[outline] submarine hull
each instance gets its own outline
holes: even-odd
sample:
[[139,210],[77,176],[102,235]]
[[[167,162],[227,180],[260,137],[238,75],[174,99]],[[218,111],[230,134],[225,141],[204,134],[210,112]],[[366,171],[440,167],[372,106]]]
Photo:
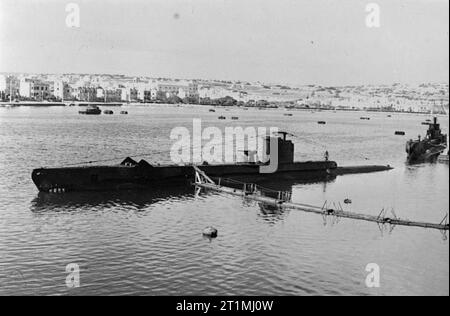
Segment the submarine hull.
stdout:
[[407,142],[406,150],[407,154],[407,162],[410,164],[414,164],[428,162],[436,162],[438,158],[445,150],[447,144],[443,142],[441,143],[432,142],[427,140],[422,141],[411,141]]
[[409,140],[406,144],[407,162],[410,164],[414,164],[428,162],[436,162],[440,154],[444,152],[447,147],[447,135],[443,134],[441,130],[440,125],[437,121],[437,117],[434,117],[433,123],[425,123],[429,126],[426,137],[423,139],[419,138],[418,140]]
[[[94,191],[122,190],[181,184],[193,184],[195,172],[192,166],[153,166],[149,164],[136,165],[98,166],[55,168],[40,168],[32,171],[32,179],[39,191],[44,192]],[[271,174],[260,174],[260,165],[255,164],[229,165],[208,165],[198,166],[209,176],[217,178],[224,177],[233,179],[264,180],[273,177],[289,179],[304,180],[320,177],[325,177],[338,169],[335,161],[311,161],[286,164],[281,164],[276,172]]]

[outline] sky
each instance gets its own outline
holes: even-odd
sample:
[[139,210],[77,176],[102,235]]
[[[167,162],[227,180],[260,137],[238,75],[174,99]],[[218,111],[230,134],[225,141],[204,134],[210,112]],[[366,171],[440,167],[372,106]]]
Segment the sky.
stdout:
[[[449,83],[449,0],[185,0],[0,0],[0,72],[55,73],[106,73],[138,76],[260,81],[270,83],[339,85],[440,82]],[[77,3],[80,9],[80,28],[66,27],[67,3]],[[375,2],[380,8],[380,26],[369,28],[366,23],[366,5]]]

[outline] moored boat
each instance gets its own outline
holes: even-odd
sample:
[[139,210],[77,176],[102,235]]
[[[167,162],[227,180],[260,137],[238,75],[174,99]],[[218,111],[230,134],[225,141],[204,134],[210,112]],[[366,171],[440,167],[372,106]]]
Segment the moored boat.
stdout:
[[435,117],[432,123],[428,123],[429,127],[426,135],[423,139],[419,136],[417,140],[409,140],[406,145],[407,159],[408,163],[435,162],[439,156],[444,152],[447,147],[447,135],[443,134],[441,130],[440,125],[437,121],[437,118]]
[[[153,165],[144,160],[136,161],[128,157],[118,165],[106,166],[89,166],[54,168],[40,168],[32,171],[32,180],[40,192],[96,191],[125,190],[153,187],[164,185],[190,185],[194,180],[195,172],[192,165]],[[219,178],[226,177],[232,179],[251,179],[255,181],[271,179],[288,179],[292,180],[325,179],[341,174],[354,173],[376,172],[393,169],[388,166],[364,166],[347,168],[338,166],[336,162],[328,160],[328,157],[320,161],[314,161],[294,162],[294,143],[286,138],[287,133],[281,133],[284,137],[266,137],[266,152],[270,154],[270,145],[274,141],[278,142],[278,167],[274,173],[261,173],[261,168],[269,164],[254,161],[254,157],[246,152],[247,162],[241,163],[211,165],[205,162],[198,167],[212,177]]]
[[86,109],[84,110],[79,111],[79,114],[93,115],[97,115],[101,114],[101,110],[98,106],[94,105],[88,105]]

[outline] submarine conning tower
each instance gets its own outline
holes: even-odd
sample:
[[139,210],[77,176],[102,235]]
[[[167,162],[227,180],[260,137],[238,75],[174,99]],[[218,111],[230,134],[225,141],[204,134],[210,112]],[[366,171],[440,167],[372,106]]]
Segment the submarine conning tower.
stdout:
[[266,153],[270,158],[271,148],[271,139],[276,139],[278,143],[278,162],[281,164],[290,164],[294,163],[294,145],[291,140],[287,140],[287,136],[295,136],[291,134],[286,132],[278,132],[279,136],[270,136],[266,137]]
[[427,138],[431,140],[435,140],[436,139],[440,140],[442,137],[442,132],[440,128],[440,124],[437,121],[437,117],[434,117],[433,119],[433,123],[430,124],[427,133]]

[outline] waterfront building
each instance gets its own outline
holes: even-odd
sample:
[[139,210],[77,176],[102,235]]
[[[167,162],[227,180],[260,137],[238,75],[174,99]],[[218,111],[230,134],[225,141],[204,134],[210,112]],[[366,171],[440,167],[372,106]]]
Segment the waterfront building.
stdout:
[[105,90],[102,88],[100,87],[96,89],[96,96],[97,100],[105,100]]
[[150,88],[146,87],[139,87],[137,90],[137,100],[144,102],[150,101],[152,98],[152,91]]
[[115,88],[110,88],[105,90],[105,96],[106,94],[105,102],[120,102],[122,93],[121,89]]
[[222,98],[228,96],[232,93],[228,90],[222,87],[214,86],[210,86],[204,85],[206,86],[201,86],[198,91],[200,98],[208,98],[213,99]]
[[20,96],[25,98],[32,99],[38,101],[46,100],[51,97],[51,93],[50,84],[46,82],[36,79],[28,78],[21,78],[19,85],[19,92]]
[[97,101],[102,102],[118,102],[122,101],[122,89],[112,87],[104,88],[100,87],[96,89],[96,97]]
[[3,100],[10,100],[16,99],[19,95],[20,83],[19,79],[14,76],[8,75],[0,75],[0,99]]
[[57,80],[53,82],[53,86],[52,93],[54,97],[58,99],[63,101],[64,100],[70,99],[71,93],[71,89],[69,85],[65,82],[61,80]]
[[178,92],[177,96],[182,99],[186,98],[189,94],[189,92],[187,92],[184,88],[180,88]]
[[182,90],[182,94],[186,97],[198,97],[198,84],[193,81],[191,82],[182,80],[180,81],[175,81],[159,82],[157,85],[157,91],[164,93],[168,96],[179,96],[180,91]]
[[73,95],[78,101],[82,101],[91,102],[96,101],[97,91],[97,89],[93,87],[88,87],[84,86],[86,87],[77,87],[74,91]]
[[121,88],[121,101],[128,102],[136,102],[138,99],[138,91],[134,88]]

